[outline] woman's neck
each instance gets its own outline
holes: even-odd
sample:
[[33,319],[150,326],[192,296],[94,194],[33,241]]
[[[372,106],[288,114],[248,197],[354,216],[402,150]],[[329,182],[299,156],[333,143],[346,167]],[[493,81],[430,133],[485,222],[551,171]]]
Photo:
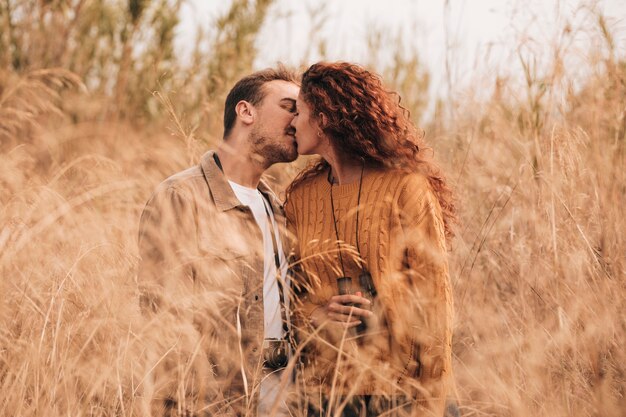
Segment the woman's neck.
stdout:
[[341,185],[354,182],[359,179],[363,168],[363,161],[341,155],[336,152],[329,152],[329,154],[322,157],[329,163],[331,170],[330,178],[332,178],[334,183]]

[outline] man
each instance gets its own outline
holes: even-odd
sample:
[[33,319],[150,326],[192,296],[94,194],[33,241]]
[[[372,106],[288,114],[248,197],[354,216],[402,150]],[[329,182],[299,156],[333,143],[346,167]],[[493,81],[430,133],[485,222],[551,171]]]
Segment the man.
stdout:
[[149,342],[152,353],[146,369],[152,369],[144,384],[144,412],[154,415],[264,415],[285,413],[284,399],[279,397],[291,378],[282,370],[286,364],[288,325],[289,286],[283,241],[285,221],[282,207],[261,176],[274,163],[293,161],[297,156],[294,129],[290,126],[299,89],[294,74],[282,67],[252,73],[238,82],[226,97],[224,116],[224,140],[215,152],[209,151],[202,158],[199,165],[174,175],[160,184],[144,209],[140,222],[139,243],[141,262],[138,277],[142,310],[155,330]]

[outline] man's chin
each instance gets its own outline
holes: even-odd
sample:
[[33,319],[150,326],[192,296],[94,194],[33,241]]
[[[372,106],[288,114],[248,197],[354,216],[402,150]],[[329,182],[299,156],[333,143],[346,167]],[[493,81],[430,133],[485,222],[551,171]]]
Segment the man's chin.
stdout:
[[298,157],[299,155],[297,151],[298,150],[294,150],[291,154],[288,155],[284,162],[291,162],[295,161]]
[[299,155],[295,148],[292,150],[283,150],[274,154],[273,157],[268,158],[271,162],[271,164],[280,163],[287,163],[295,161]]
[[291,162],[295,161],[298,157],[299,156],[298,151],[297,144],[294,139],[294,141],[293,146],[288,149],[286,149],[284,154],[285,158],[284,157],[284,162]]

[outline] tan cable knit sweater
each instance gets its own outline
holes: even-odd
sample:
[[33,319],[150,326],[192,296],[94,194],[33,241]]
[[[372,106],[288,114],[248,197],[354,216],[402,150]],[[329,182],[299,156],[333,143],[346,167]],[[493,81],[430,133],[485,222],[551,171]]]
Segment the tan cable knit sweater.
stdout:
[[[324,324],[317,329],[310,325],[310,315],[315,308],[325,305],[331,296],[338,294],[337,277],[343,275],[339,259],[330,198],[331,188],[326,171],[298,185],[290,195],[285,207],[290,230],[297,240],[295,247],[297,264],[295,282],[301,289],[295,309],[295,315],[300,343],[304,343],[306,359],[302,375],[308,391],[336,392],[343,394],[385,394],[403,392],[422,401],[423,406],[438,415],[442,415],[450,371],[452,300],[450,291],[444,230],[440,206],[425,175],[373,168],[365,170],[359,209],[359,245],[364,262],[371,274],[379,294],[372,308],[376,316],[368,322],[368,331],[362,338],[351,332],[330,331]],[[343,185],[333,185],[332,189],[339,240],[345,243],[342,248],[345,275],[352,277],[352,292],[361,290],[358,286],[360,271],[356,249],[356,216],[359,180]]]

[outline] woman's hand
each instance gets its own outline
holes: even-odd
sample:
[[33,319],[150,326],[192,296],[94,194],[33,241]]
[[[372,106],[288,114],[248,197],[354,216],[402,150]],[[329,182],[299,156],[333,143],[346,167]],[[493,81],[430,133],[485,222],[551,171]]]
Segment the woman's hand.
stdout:
[[326,305],[320,306],[311,312],[311,321],[314,327],[318,327],[322,324],[328,322],[328,324],[341,327],[345,329],[355,327],[361,323],[361,319],[369,317],[373,314],[369,309],[371,306],[371,302],[358,294],[335,295],[331,298]]

